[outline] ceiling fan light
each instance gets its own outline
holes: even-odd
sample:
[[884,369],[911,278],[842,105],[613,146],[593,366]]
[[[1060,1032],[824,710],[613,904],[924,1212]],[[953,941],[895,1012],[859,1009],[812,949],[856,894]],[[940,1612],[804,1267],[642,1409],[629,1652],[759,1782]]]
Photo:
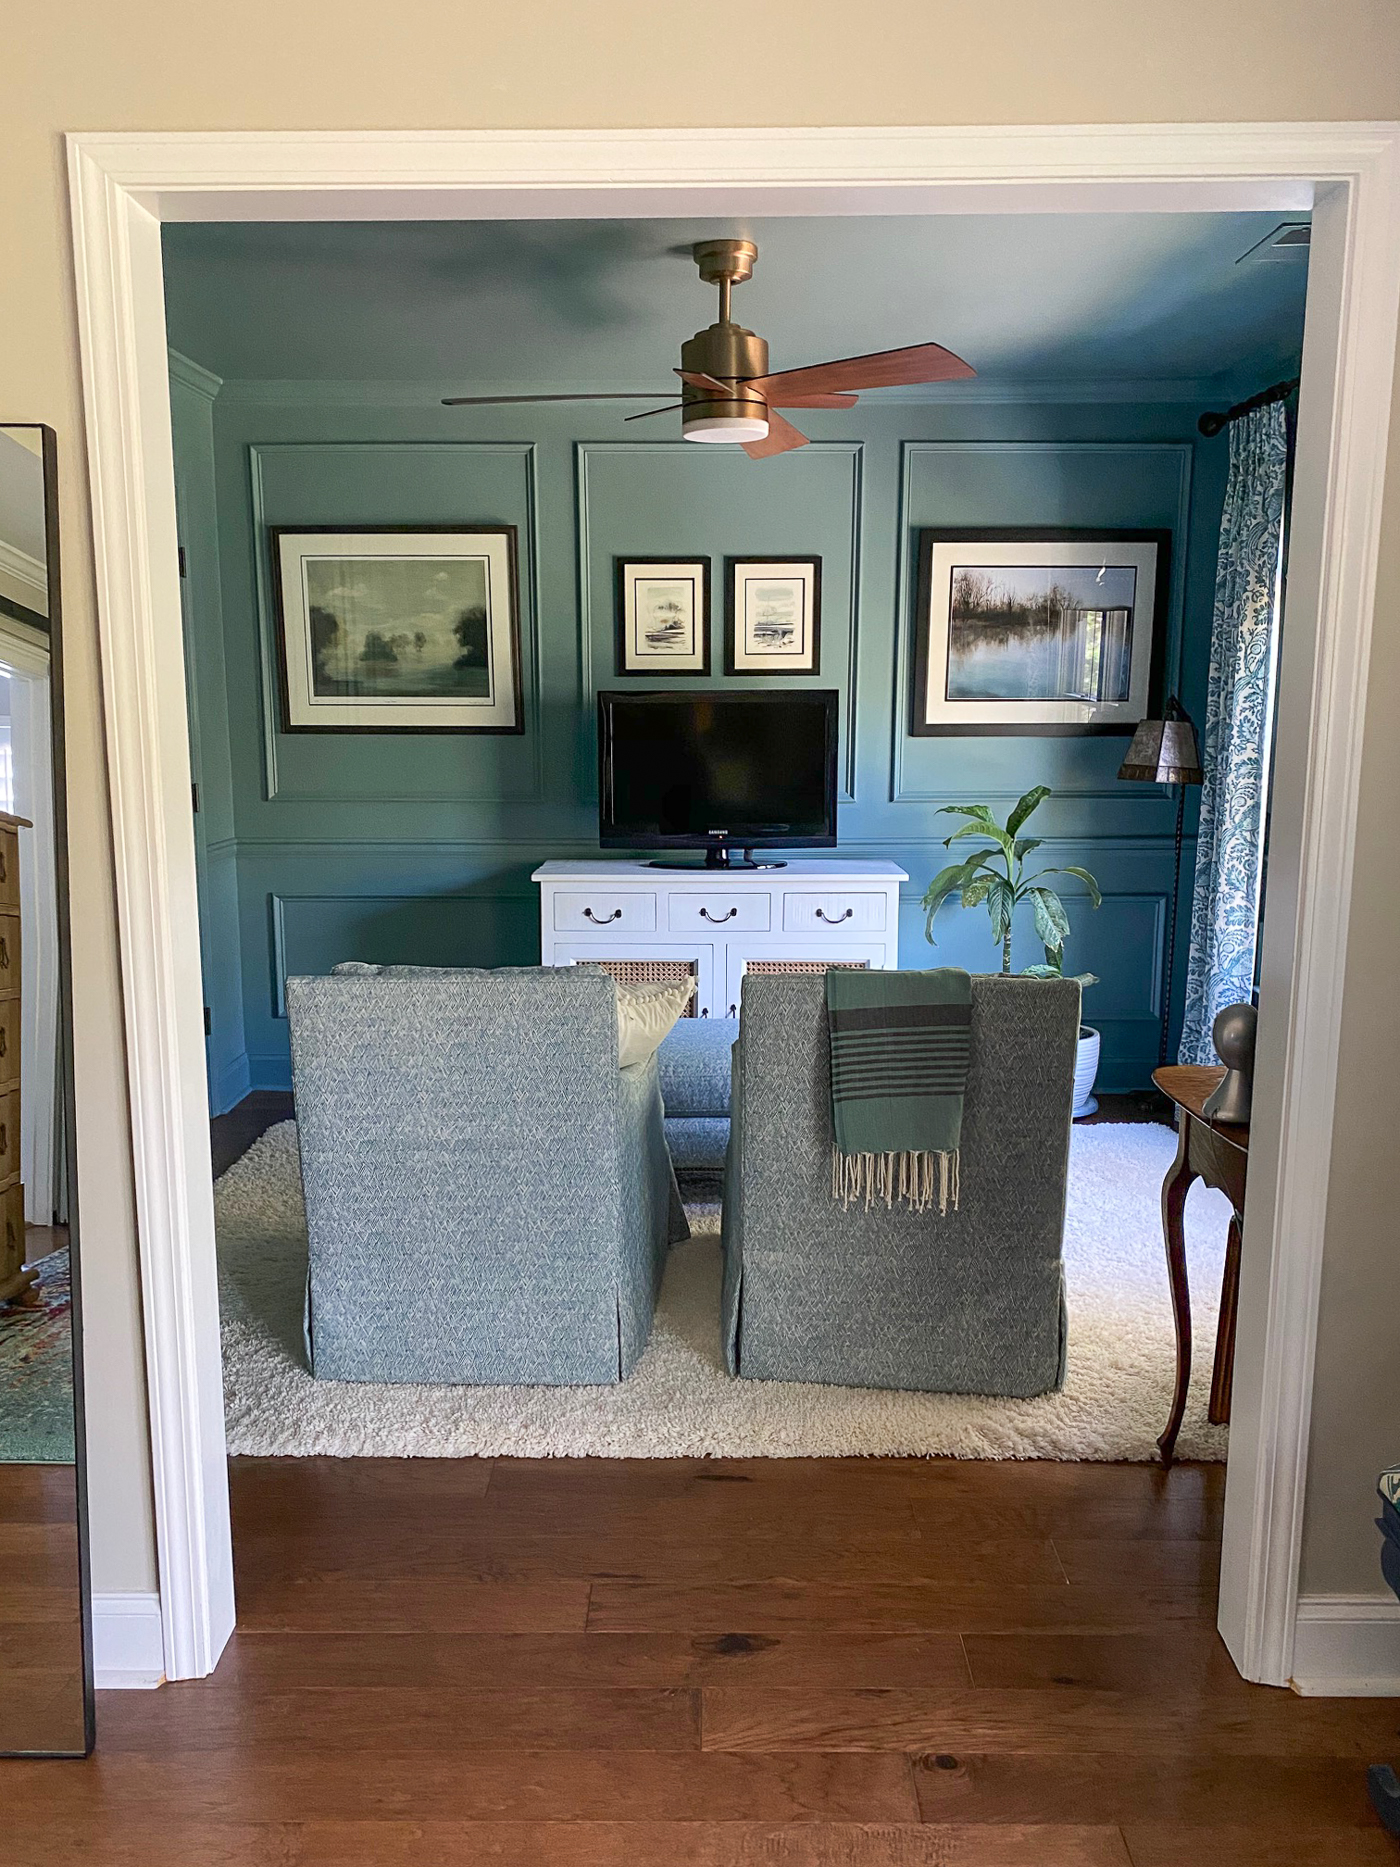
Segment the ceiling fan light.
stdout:
[[765,439],[770,431],[767,419],[751,416],[716,416],[684,419],[683,435],[686,440],[705,443],[722,443],[745,444]]

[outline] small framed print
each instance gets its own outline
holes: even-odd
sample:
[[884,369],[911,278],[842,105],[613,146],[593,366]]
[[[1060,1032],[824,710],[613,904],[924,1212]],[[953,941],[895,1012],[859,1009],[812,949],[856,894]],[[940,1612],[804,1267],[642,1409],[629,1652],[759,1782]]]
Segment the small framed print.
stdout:
[[820,628],[821,558],[787,559],[729,558],[726,562],[726,615],[725,674],[782,675],[814,675],[820,673]]
[[1161,706],[1170,581],[1171,532],[1163,529],[970,528],[920,531],[910,730],[914,736],[1127,734]]
[[461,732],[512,734],[523,733],[515,535],[514,526],[314,526],[269,528],[284,732]]
[[710,671],[710,559],[617,558],[616,563],[617,599],[617,673],[621,676],[664,676],[707,675]]

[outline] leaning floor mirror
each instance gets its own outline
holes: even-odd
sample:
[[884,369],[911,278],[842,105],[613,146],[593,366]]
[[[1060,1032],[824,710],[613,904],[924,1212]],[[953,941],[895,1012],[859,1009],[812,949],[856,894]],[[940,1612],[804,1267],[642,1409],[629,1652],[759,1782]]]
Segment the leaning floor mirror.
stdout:
[[0,1755],[85,1756],[93,1745],[93,1703],[82,1418],[79,1285],[73,1133],[55,436],[45,426],[0,426]]

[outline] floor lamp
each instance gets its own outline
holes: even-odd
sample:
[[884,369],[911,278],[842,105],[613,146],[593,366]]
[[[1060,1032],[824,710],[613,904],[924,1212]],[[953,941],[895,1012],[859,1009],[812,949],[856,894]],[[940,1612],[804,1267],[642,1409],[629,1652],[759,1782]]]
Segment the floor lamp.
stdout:
[[1121,780],[1148,782],[1175,786],[1177,795],[1173,881],[1166,942],[1166,974],[1158,1064],[1166,1063],[1173,986],[1175,947],[1182,855],[1186,786],[1204,781],[1195,726],[1174,695],[1166,704],[1163,717],[1140,721],[1118,775]]

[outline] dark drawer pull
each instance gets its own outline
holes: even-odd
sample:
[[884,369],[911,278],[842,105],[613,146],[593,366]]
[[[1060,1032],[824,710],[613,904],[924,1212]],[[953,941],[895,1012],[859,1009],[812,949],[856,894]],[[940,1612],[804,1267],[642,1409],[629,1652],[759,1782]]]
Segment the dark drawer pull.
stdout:
[[8,970],[10,966],[10,957],[7,938],[0,935],[0,970]]
[[583,911],[585,918],[597,925],[606,925],[621,918],[622,912],[620,907],[614,909],[611,914],[601,917],[594,914],[591,908],[585,907]]
[[815,910],[816,918],[829,924],[838,924],[853,917],[853,908],[849,906],[839,915],[829,917],[819,905]]
[[0,883],[7,881],[7,859],[4,851],[0,848]]
[[734,918],[738,914],[737,906],[731,906],[727,912],[719,916],[711,915],[706,907],[702,906],[699,911],[701,916],[714,924],[722,924]]
[[7,1034],[3,1025],[0,1025],[0,1059],[5,1058],[7,1051]]

